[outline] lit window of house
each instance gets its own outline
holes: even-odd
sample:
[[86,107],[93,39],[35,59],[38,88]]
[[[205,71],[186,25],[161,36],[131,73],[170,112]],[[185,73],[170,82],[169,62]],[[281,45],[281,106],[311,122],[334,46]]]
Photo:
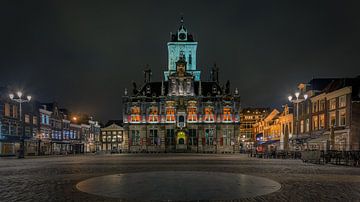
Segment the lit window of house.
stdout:
[[325,116],[326,115],[323,114],[319,115],[319,127],[320,129],[324,129],[325,127]]
[[196,122],[197,120],[197,108],[195,107],[188,107],[187,121],[190,122]]
[[330,112],[329,115],[329,125],[331,126],[335,126],[336,124],[336,113],[334,112]]
[[10,116],[10,104],[9,103],[5,103],[4,106],[5,110],[4,108],[4,115],[8,117]]
[[37,125],[38,121],[37,116],[33,116],[33,121],[32,119],[33,125]]
[[135,106],[131,108],[131,122],[134,123],[139,123],[141,119],[140,111],[140,107],[136,106]]
[[205,110],[205,116],[204,121],[207,122],[214,122],[214,111],[212,107],[206,107]]
[[318,101],[316,101],[312,103],[313,108],[313,112],[318,112]]
[[310,126],[310,120],[308,119],[306,119],[306,132],[309,132]]
[[346,95],[342,96],[340,96],[339,99],[339,107],[346,107]]
[[339,126],[345,126],[346,124],[346,110],[344,109],[342,110],[340,110],[339,113]]
[[175,121],[175,108],[173,107],[167,107],[166,110],[166,122],[174,123]]
[[325,99],[321,99],[323,100],[320,100],[319,107],[319,111],[324,111],[325,109]]
[[223,112],[223,121],[226,122],[231,122],[232,120],[231,108],[229,107],[224,107]]
[[314,130],[318,130],[319,129],[318,124],[319,123],[318,120],[318,116],[313,116],[312,119],[312,129]]
[[158,112],[158,108],[154,106],[152,106],[151,108],[150,106],[149,113],[149,122],[152,123],[157,123],[159,118]]
[[332,110],[336,109],[336,99],[334,98],[330,100],[329,103],[329,109]]
[[25,114],[25,115],[24,119],[25,123],[30,123],[30,115],[29,114]]
[[223,135],[221,143],[223,144],[221,145],[229,145],[231,144],[232,130],[230,129],[224,129],[223,131]]
[[300,125],[300,132],[303,133],[304,131],[304,120],[301,120]]

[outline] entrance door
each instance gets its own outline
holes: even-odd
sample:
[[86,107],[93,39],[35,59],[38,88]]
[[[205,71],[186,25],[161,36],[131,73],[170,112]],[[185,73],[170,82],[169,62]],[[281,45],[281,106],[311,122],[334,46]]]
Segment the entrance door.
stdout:
[[187,145],[185,144],[186,140],[186,135],[184,131],[179,131],[177,134],[177,141],[176,150],[178,151],[185,152],[186,148],[187,150]]

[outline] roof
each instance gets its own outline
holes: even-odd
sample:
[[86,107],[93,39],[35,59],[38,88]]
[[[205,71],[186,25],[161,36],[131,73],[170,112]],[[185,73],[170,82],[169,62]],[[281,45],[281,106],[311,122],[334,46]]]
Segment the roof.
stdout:
[[324,90],[322,91],[327,93],[335,91],[345,87],[351,86],[352,88],[352,100],[360,100],[360,76],[358,76],[354,78],[345,78],[334,80],[326,86],[326,88],[322,89]]
[[119,126],[123,126],[123,120],[110,120],[103,126],[106,127],[107,127],[113,124],[115,124]]

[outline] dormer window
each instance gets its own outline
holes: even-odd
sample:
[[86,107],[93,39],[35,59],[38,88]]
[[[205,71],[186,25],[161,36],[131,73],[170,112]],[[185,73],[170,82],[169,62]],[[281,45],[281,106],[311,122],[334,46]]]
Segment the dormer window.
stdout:
[[205,115],[204,122],[214,122],[214,109],[211,107],[206,107],[205,110]]
[[156,106],[152,106],[151,108],[150,106],[149,113],[149,117],[148,121],[151,123],[157,123],[159,118],[158,113],[158,108]]
[[188,111],[187,120],[189,122],[196,122],[197,120],[197,108],[195,107],[188,107]]
[[134,123],[139,123],[141,119],[140,111],[140,107],[136,106],[135,106],[131,108],[131,122]]
[[175,121],[175,108],[173,107],[167,107],[166,110],[166,122],[170,123],[174,123]]
[[232,120],[231,108],[229,107],[224,107],[223,110],[223,122],[231,122]]

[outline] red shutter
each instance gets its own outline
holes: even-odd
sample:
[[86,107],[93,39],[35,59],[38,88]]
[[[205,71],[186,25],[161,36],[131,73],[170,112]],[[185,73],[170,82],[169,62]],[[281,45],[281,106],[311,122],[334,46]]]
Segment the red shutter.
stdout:
[[221,137],[220,140],[220,146],[223,146],[223,137]]
[[207,144],[206,143],[205,137],[203,137],[202,140],[203,145]]

